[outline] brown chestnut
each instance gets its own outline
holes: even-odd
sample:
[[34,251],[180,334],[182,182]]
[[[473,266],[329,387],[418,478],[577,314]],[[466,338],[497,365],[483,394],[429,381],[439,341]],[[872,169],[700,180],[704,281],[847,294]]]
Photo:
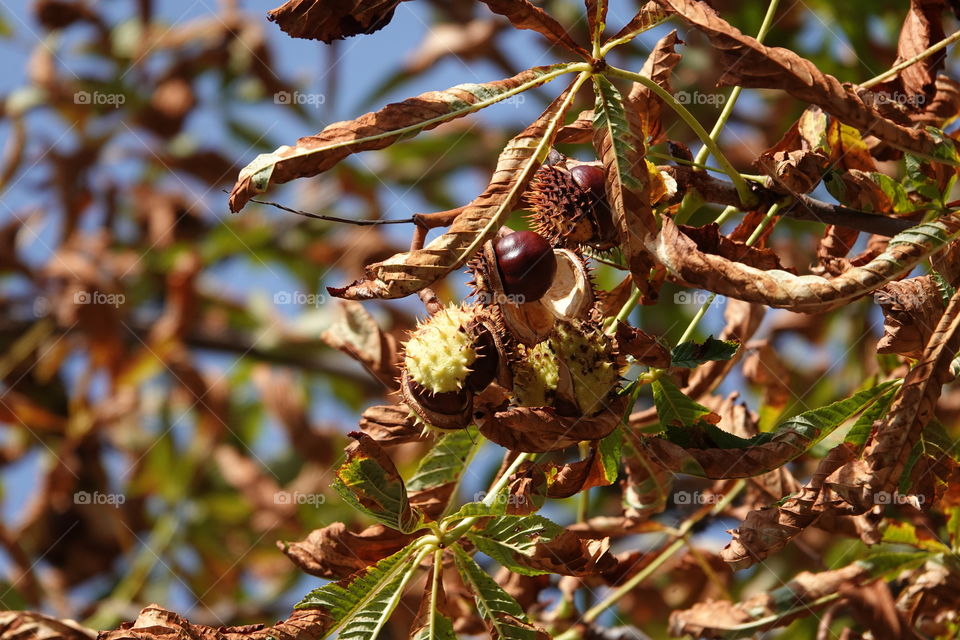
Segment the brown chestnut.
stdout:
[[494,242],[494,250],[498,269],[505,293],[516,298],[515,302],[519,303],[532,302],[540,299],[550,288],[557,268],[557,264],[553,249],[544,237],[532,231],[518,231],[502,236]]
[[604,197],[605,191],[605,175],[602,168],[592,165],[577,165],[570,168],[570,173],[573,178],[580,188],[590,192],[598,199]]

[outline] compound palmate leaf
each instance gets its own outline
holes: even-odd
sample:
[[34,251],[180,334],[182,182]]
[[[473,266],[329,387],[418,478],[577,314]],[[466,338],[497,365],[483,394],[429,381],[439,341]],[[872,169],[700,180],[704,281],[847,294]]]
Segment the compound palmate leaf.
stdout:
[[452,547],[457,568],[464,583],[476,599],[477,608],[494,640],[545,640],[549,637],[546,633],[530,624],[527,617],[519,603],[505,591],[468,555],[457,544]]
[[397,254],[384,261],[366,266],[366,278],[343,288],[327,288],[333,295],[350,299],[395,298],[403,297],[429,286],[463,264],[493,235],[519,203],[528,183],[547,156],[557,132],[578,89],[589,75],[581,74],[562,94],[552,102],[536,121],[508,142],[498,159],[497,165],[487,189],[461,211],[447,232],[432,241],[422,249]]
[[570,64],[558,64],[531,68],[507,79],[485,83],[466,83],[441,91],[431,91],[361,116],[353,120],[333,123],[315,135],[301,138],[292,146],[283,146],[268,154],[259,155],[241,171],[230,195],[230,210],[236,213],[253,197],[275,184],[285,183],[297,178],[314,176],[330,169],[349,155],[368,150],[382,149],[402,139],[436,127],[445,122],[468,115],[481,109],[545,83],[569,71]]
[[414,532],[422,525],[423,515],[410,506],[406,486],[392,461],[373,439],[361,432],[353,432],[349,435],[357,440],[346,448],[347,459],[337,471],[334,488],[344,501],[390,527],[406,533]]
[[329,624],[325,626],[324,633],[316,636],[317,640],[340,630],[339,637],[354,640],[374,640],[395,608],[404,588],[416,571],[419,557],[414,546],[410,545],[400,551],[343,580],[325,585],[311,592],[297,605],[296,609],[321,609],[329,616]]
[[[859,392],[845,399],[800,414],[781,423],[774,432],[762,433],[750,439],[740,438],[702,421],[691,427],[667,431],[668,438],[654,437],[643,439],[643,446],[647,454],[658,464],[669,470],[713,479],[747,477],[758,475],[780,467],[803,453],[849,419],[858,414],[898,383],[896,379]],[[688,446],[692,441],[697,446]]]

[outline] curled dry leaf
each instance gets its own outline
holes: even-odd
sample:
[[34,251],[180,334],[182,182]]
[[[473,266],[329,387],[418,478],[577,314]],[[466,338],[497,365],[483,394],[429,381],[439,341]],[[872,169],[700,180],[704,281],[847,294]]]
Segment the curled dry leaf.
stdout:
[[875,301],[880,305],[884,315],[884,333],[877,345],[877,353],[893,353],[916,359],[920,357],[946,307],[940,288],[932,276],[926,275],[899,281],[890,282],[874,294]]
[[720,55],[718,63],[724,70],[718,81],[721,85],[738,85],[750,88],[769,88],[783,90],[799,100],[819,106],[827,113],[898,148],[926,155],[933,155],[938,141],[925,131],[902,126],[882,116],[879,111],[866,103],[852,87],[845,86],[836,78],[819,70],[815,64],[787,49],[767,46],[744,34],[724,20],[706,3],[695,0],[657,0],[665,9],[677,14],[690,24],[706,34]]
[[880,492],[893,493],[904,469],[909,455],[918,441],[925,426],[930,422],[943,385],[954,377],[950,365],[960,348],[960,293],[955,293],[926,345],[919,363],[908,373],[887,414],[876,426],[875,438],[867,450],[865,457],[868,469],[866,476],[857,480],[862,492],[853,498],[863,506],[876,504],[875,495]]
[[[943,0],[911,0],[909,9],[902,25],[897,45],[897,58],[891,66],[895,66],[914,57],[945,37],[942,21],[942,14],[945,8]],[[902,91],[913,99],[905,102],[916,107],[924,106],[928,100],[932,99],[936,91],[935,80],[939,71],[943,69],[946,58],[946,52],[941,50],[903,69],[892,79],[878,88],[888,92]]]
[[527,29],[536,31],[547,38],[552,44],[560,46],[588,60],[590,56],[589,52],[574,41],[561,24],[551,16],[528,0],[481,0],[492,11],[507,18],[513,26],[519,29]]
[[304,540],[296,542],[277,542],[277,546],[297,567],[309,574],[329,579],[340,580],[397,552],[413,540],[413,536],[405,534],[381,525],[373,525],[357,533],[350,532],[345,524],[338,522],[313,531]]
[[616,338],[619,354],[632,356],[638,364],[650,367],[661,368],[669,368],[671,360],[671,352],[662,343],[660,339],[641,330],[618,321],[616,332]]
[[399,373],[399,363],[397,341],[393,336],[382,331],[377,322],[362,305],[354,301],[341,301],[336,307],[334,321],[319,337],[331,347],[342,351],[359,362],[389,389],[396,390]]
[[257,624],[234,627],[211,627],[191,623],[181,616],[156,605],[150,605],[141,610],[135,622],[123,624],[120,629],[109,631],[101,631],[98,636],[98,640],[152,640],[159,637],[188,638],[192,640],[319,640],[327,635],[327,631],[330,624],[330,616],[322,609],[302,609],[294,611],[288,618],[271,626]]
[[319,40],[326,43],[360,34],[368,34],[380,30],[390,22],[396,8],[402,0],[289,0],[282,5],[272,10],[267,14],[269,19],[278,24],[283,31],[292,37]]
[[662,231],[648,246],[669,270],[684,281],[701,288],[726,296],[778,308],[788,308],[795,312],[818,313],[839,307],[865,295],[908,272],[922,260],[937,252],[960,234],[960,216],[948,215],[933,222],[920,224],[892,238],[884,252],[863,266],[852,268],[837,277],[829,279],[813,275],[794,275],[782,270],[763,270],[699,250],[695,242],[687,236],[669,219],[664,219]]
[[724,601],[710,601],[699,603],[690,609],[673,612],[670,617],[670,631],[672,635],[679,636],[687,634],[702,638],[720,638],[743,634],[749,635],[787,624],[798,617],[809,615],[811,610],[823,607],[825,603],[817,603],[821,598],[835,593],[844,584],[864,584],[874,579],[867,567],[858,562],[840,569],[818,573],[801,572],[785,585],[773,592],[755,595],[739,603]]
[[531,554],[518,557],[521,563],[529,568],[556,574],[579,577],[604,573],[613,570],[617,565],[617,559],[609,552],[610,542],[609,537],[598,540],[583,538],[568,530],[564,530],[561,534],[546,542],[539,542],[535,545]]
[[657,2],[651,0],[641,6],[637,13],[634,16],[621,30],[607,41],[608,43],[622,39],[646,31],[665,19],[667,15]]
[[[661,118],[662,102],[647,86],[634,82],[627,96],[626,107],[637,114],[639,121],[639,128],[645,142],[652,145],[662,143],[666,138]],[[640,72],[672,94],[673,90],[670,80],[681,57],[674,48],[683,43],[674,29],[657,42],[646,60]]]
[[855,452],[847,443],[841,443],[830,451],[820,462],[812,477],[803,487],[798,495],[787,500],[780,505],[750,512],[745,520],[733,534],[733,539],[721,552],[721,556],[735,570],[745,569],[785,547],[791,540],[814,522],[823,512],[824,504],[819,502],[826,479],[841,466],[853,459]]
[[390,446],[423,440],[422,427],[417,426],[415,418],[407,407],[399,404],[393,405],[379,405],[373,406],[364,411],[359,422],[359,429],[375,440],[382,446]]
[[332,295],[349,299],[394,298],[402,297],[423,289],[462,265],[488,240],[492,238],[508,215],[517,207],[530,180],[548,154],[557,130],[582,79],[576,81],[549,106],[537,120],[510,141],[500,155],[491,181],[484,192],[462,210],[447,232],[432,241],[422,249],[395,255],[387,260],[367,266],[367,278],[343,288],[328,288]]
[[518,407],[501,410],[480,410],[475,415],[477,427],[484,436],[493,442],[514,451],[537,453],[560,450],[583,441],[598,440],[610,434],[618,425],[627,406],[629,396],[625,394],[617,397],[610,405],[594,417],[574,417],[560,416],[550,407]]
[[40,613],[27,611],[2,611],[0,615],[0,636],[6,640],[13,640],[17,638],[34,638],[38,640],[95,640],[98,632],[84,627],[72,620],[59,620]]
[[480,84],[470,83],[462,84],[443,91],[431,91],[361,116],[353,120],[333,123],[315,135],[301,138],[292,146],[283,146],[268,154],[261,154],[241,171],[230,195],[230,210],[236,213],[254,196],[267,190],[270,185],[284,183],[297,178],[315,176],[328,170],[350,155],[362,151],[385,148],[401,139],[436,127],[445,122],[468,115],[494,103],[546,82],[561,74],[568,65],[560,64],[531,68],[507,79]]

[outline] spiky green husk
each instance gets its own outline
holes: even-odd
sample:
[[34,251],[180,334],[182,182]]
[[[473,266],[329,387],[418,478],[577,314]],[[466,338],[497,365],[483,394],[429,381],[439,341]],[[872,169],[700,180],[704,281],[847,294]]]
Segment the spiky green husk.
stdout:
[[552,403],[557,387],[559,378],[557,358],[549,341],[544,341],[531,348],[518,344],[513,369],[513,389],[515,402],[520,406],[532,407],[537,406],[547,406]]
[[621,370],[612,339],[604,334],[597,324],[578,320],[568,321],[562,320],[557,322],[550,340],[557,357],[565,363],[571,373],[575,398],[578,406],[583,415],[592,415],[602,409],[612,391],[619,385]]
[[462,388],[477,355],[473,345],[475,338],[473,330],[477,309],[473,306],[456,306],[452,305],[440,311],[418,326],[405,345],[404,365],[412,379],[433,393],[451,392]]

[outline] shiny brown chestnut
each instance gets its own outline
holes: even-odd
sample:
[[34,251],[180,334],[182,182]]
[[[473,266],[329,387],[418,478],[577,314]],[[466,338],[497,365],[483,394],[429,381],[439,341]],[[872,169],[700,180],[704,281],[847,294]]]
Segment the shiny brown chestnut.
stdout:
[[493,246],[499,273],[505,293],[516,297],[519,303],[538,301],[550,288],[557,268],[557,264],[553,249],[544,237],[532,231],[518,231],[502,236],[496,240]]

